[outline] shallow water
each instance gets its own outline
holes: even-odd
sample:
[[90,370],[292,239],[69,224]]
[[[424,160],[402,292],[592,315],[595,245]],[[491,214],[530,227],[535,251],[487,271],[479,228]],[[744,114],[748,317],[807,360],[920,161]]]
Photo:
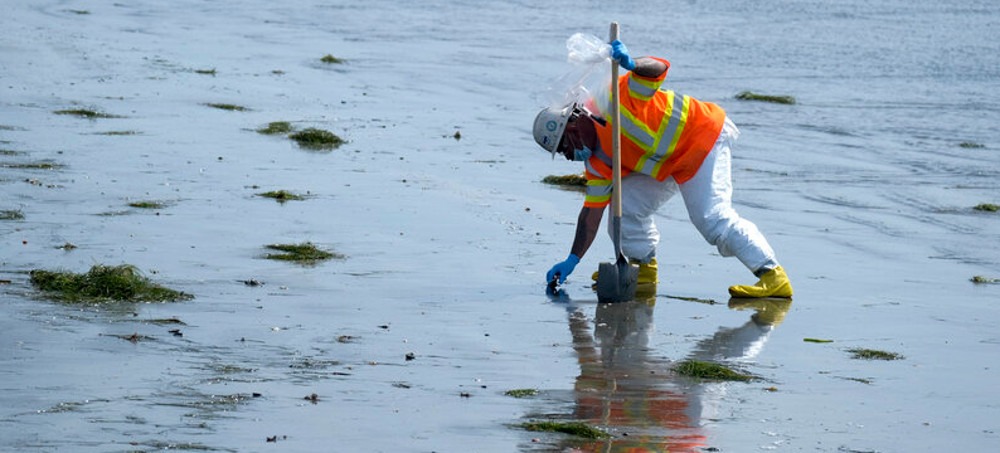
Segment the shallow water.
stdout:
[[[745,2],[689,1],[665,5],[447,1],[332,4],[310,1],[230,4],[193,1],[102,4],[75,1],[9,2],[0,24],[0,150],[0,210],[20,210],[24,220],[0,220],[0,283],[0,451],[286,450],[405,451],[593,451],[642,446],[660,450],[895,451],[988,450],[1000,441],[997,373],[1000,368],[1000,285],[973,285],[974,274],[1000,278],[1000,215],[970,209],[980,203],[1000,203],[1000,93],[1000,9],[992,2]],[[598,306],[587,275],[610,256],[611,244],[602,234],[560,295],[545,295],[542,275],[569,247],[581,195],[540,184],[542,176],[579,171],[572,163],[552,161],[533,144],[529,130],[546,85],[566,70],[564,40],[575,31],[603,36],[614,19],[633,53],[662,55],[673,63],[667,80],[677,90],[724,106],[743,132],[733,159],[736,209],[761,227],[795,282],[795,302],[748,305],[728,301],[726,286],[754,280],[735,259],[722,259],[694,232],[677,200],[661,212],[660,283],[653,297],[618,306]],[[37,297],[25,272],[38,268],[83,271],[96,264],[134,263],[156,282],[196,295],[190,302],[99,307],[68,306]],[[283,137],[254,133],[272,120],[331,130],[350,142],[333,151],[305,151]],[[674,375],[673,363],[691,358],[724,362],[762,378],[752,383],[703,383]],[[265,244],[308,241],[348,256],[308,267],[262,259]],[[537,419],[581,420],[610,431],[612,440],[596,442],[517,429],[518,423]],[[743,90],[796,96],[795,106],[740,101],[732,96]],[[882,348],[906,356],[894,362],[852,360],[847,348]],[[281,204],[254,194],[283,188],[310,197]],[[78,107],[122,117],[90,120],[51,113]],[[130,201],[168,202],[154,211],[129,208]],[[51,171],[15,167],[39,161],[63,165]],[[505,390],[538,388],[535,397],[515,399]],[[204,104],[234,103],[250,110],[230,113]],[[326,53],[345,59],[341,66],[319,62]],[[115,336],[149,336],[135,344]],[[174,316],[185,325],[153,323]]]

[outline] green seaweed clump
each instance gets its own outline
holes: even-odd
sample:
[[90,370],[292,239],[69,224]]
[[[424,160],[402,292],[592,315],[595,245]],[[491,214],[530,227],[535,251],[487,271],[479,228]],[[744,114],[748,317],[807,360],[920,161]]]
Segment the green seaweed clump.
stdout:
[[336,258],[341,259],[345,257],[343,255],[334,253],[319,249],[310,242],[296,244],[275,244],[267,245],[266,248],[279,251],[285,253],[277,253],[267,254],[264,258],[276,260],[290,261],[308,264],[315,263],[319,261]]
[[973,142],[963,142],[959,144],[959,147],[963,148],[972,149],[978,149],[985,148],[985,146],[981,144]]
[[737,372],[718,364],[700,361],[691,360],[682,362],[674,367],[674,371],[681,375],[704,379],[747,382],[754,379],[753,376]]
[[852,359],[879,360],[885,360],[889,361],[894,360],[900,360],[905,357],[897,353],[871,349],[855,348],[853,349],[849,349],[848,352],[852,353]]
[[973,207],[974,210],[982,211],[987,212],[996,212],[1000,210],[1000,206],[993,204],[987,203],[983,203]]
[[326,55],[319,60],[323,62],[323,63],[332,64],[338,64],[343,63],[343,60],[334,56],[330,54]]
[[196,69],[194,72],[198,74],[209,75],[216,75],[216,70],[217,69],[214,68],[210,69]]
[[294,133],[288,136],[297,142],[301,146],[305,148],[316,149],[330,149],[339,147],[346,141],[329,131],[315,128],[308,128],[298,132]]
[[133,202],[129,203],[130,208],[131,207],[143,209],[161,209],[167,206],[165,204],[160,202],[152,201],[139,201],[137,202]]
[[18,210],[0,210],[0,220],[21,220],[25,218],[22,212]]
[[267,127],[257,129],[257,133],[268,135],[288,133],[292,131],[292,127],[290,123],[285,121],[278,121],[276,122],[270,122]]
[[29,273],[31,284],[54,299],[69,302],[134,301],[160,302],[190,300],[193,296],[179,291],[173,290],[151,282],[135,266],[125,264],[117,266],[94,265],[87,273],[79,274],[61,271],[33,270]]
[[550,175],[543,178],[542,182],[546,184],[576,187],[585,187],[587,182],[586,177],[580,174],[571,174],[569,175],[564,175],[560,176],[556,175]]
[[839,377],[842,379],[861,383],[870,385],[874,382],[870,379],[863,378],[849,377]]
[[795,104],[796,100],[793,96],[767,95],[755,93],[749,91],[745,91],[736,95],[735,98],[740,100],[759,101],[783,104]]
[[154,324],[161,325],[176,325],[187,326],[187,324],[181,320],[175,317],[170,318],[160,318],[148,319],[143,322]]
[[805,338],[802,340],[806,342],[817,343],[832,343],[835,341],[831,340],[812,338]]
[[1000,279],[988,277],[980,275],[978,275],[971,278],[970,281],[977,284],[993,284],[1000,283]]
[[535,389],[512,389],[514,390],[509,390],[504,393],[505,395],[510,396],[517,398],[523,398],[537,395],[538,391]]
[[46,162],[36,162],[34,163],[6,163],[2,164],[2,167],[7,168],[19,169],[40,170],[53,170],[58,169],[63,167],[63,165],[54,163]]
[[207,103],[204,105],[211,107],[224,110],[233,111],[245,111],[250,109],[243,106],[233,104],[221,103]]
[[542,422],[528,422],[518,425],[525,430],[539,432],[555,432],[567,434],[589,439],[597,439],[610,438],[609,434],[601,430],[580,422],[561,422],[546,421]]
[[272,191],[256,194],[259,196],[268,198],[272,198],[281,203],[291,200],[304,200],[304,197],[284,190],[279,190],[277,191]]
[[118,116],[87,109],[69,109],[65,110],[61,110],[55,111],[52,113],[63,115],[70,115],[77,116],[90,119],[105,118],[119,118]]

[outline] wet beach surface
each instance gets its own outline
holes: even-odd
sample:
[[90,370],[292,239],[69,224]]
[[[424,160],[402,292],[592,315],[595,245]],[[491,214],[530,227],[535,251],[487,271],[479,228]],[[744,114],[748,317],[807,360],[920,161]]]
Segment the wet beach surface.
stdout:
[[[616,6],[495,2],[240,3],[188,2],[14,1],[0,20],[0,212],[0,249],[0,451],[327,451],[595,451],[631,447],[676,451],[987,451],[1000,442],[1000,284],[970,282],[972,277],[1000,278],[1000,213],[972,209],[982,203],[1000,204],[1000,8],[988,2],[893,2],[873,7],[864,2],[686,3],[653,13]],[[597,304],[588,275],[611,256],[611,243],[602,233],[561,293],[545,294],[544,271],[567,254],[582,195],[539,182],[547,175],[581,171],[538,150],[529,133],[545,85],[566,70],[564,40],[575,31],[603,36],[614,19],[633,53],[662,55],[671,61],[670,88],[723,106],[742,131],[732,162],[736,208],[764,231],[793,280],[795,301],[729,301],[726,287],[755,281],[735,259],[721,258],[692,228],[678,199],[660,212],[660,285],[637,301],[613,306]],[[133,264],[156,283],[196,296],[190,302],[70,304],[44,299],[28,281],[33,268],[85,272],[96,264]],[[331,131],[347,142],[334,149],[305,149],[283,135],[255,131],[277,121]],[[673,366],[692,359],[722,363],[760,378],[749,382],[706,381],[679,376]],[[308,243],[344,256],[307,265],[265,259],[267,245]],[[612,435],[598,440],[520,429],[525,421],[582,421]],[[796,97],[793,106],[734,99],[745,90]],[[853,359],[854,347],[899,353],[901,361]],[[305,198],[280,202],[257,195],[281,189]],[[108,115],[97,119],[53,112],[82,109]],[[538,390],[520,399],[504,394],[517,388]]]

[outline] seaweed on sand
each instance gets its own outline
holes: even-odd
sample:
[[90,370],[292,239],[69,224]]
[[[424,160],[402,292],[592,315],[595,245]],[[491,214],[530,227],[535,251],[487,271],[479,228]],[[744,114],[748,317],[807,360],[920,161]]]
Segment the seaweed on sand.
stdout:
[[555,432],[568,434],[589,439],[597,439],[610,438],[609,434],[601,430],[580,422],[567,422],[543,421],[541,422],[526,422],[519,425],[522,429],[530,431],[543,432]]
[[586,185],[587,181],[584,175],[578,174],[572,174],[568,175],[549,175],[543,178],[542,182],[546,184],[556,185],[565,187],[584,188]]
[[888,361],[895,360],[901,360],[905,357],[897,353],[871,349],[853,348],[846,351],[852,353],[852,359],[877,360],[884,360]]
[[328,54],[326,55],[320,59],[321,62],[329,64],[338,64],[343,63],[343,60],[332,55]]
[[704,379],[747,382],[757,378],[753,376],[737,372],[718,364],[707,362],[692,360],[679,363],[673,370],[680,375]]
[[55,163],[47,162],[36,162],[32,163],[3,163],[1,166],[5,168],[21,169],[36,170],[52,170],[59,169],[63,167],[63,165]]
[[284,121],[277,121],[275,122],[270,122],[266,127],[260,128],[256,130],[258,133],[268,135],[288,133],[293,130],[291,123]]
[[233,104],[223,103],[207,103],[204,105],[211,107],[223,110],[234,111],[245,111],[250,110],[246,107],[242,106]]
[[112,334],[105,334],[108,336],[128,341],[134,344],[138,343],[140,341],[145,341],[154,340],[154,338],[146,335],[141,335],[137,333],[134,333],[130,335]]
[[331,132],[325,130],[314,128],[308,128],[289,135],[289,138],[296,141],[302,147],[312,149],[331,149],[339,147],[345,142],[342,138]]
[[103,118],[121,118],[118,116],[109,114],[88,109],[68,109],[64,110],[57,110],[52,113],[63,115],[69,115],[76,116],[84,118],[92,119]]
[[154,302],[179,301],[193,299],[192,295],[167,288],[152,282],[147,278],[134,266],[125,264],[117,266],[107,266],[98,264],[93,266],[87,273],[79,274],[63,271],[33,270],[29,273],[31,283],[52,299],[68,302],[103,302],[126,301],[145,301]]
[[162,325],[177,325],[186,326],[187,324],[181,320],[175,317],[169,318],[161,318],[147,319],[142,322],[153,324]]
[[161,209],[167,206],[163,203],[154,201],[138,201],[129,203],[130,208],[131,207],[143,209]]
[[793,96],[783,95],[768,95],[756,93],[749,91],[743,91],[735,96],[735,98],[740,100],[759,101],[783,104],[795,104],[796,100]]
[[343,255],[322,250],[318,248],[310,242],[305,242],[298,244],[270,244],[265,247],[269,249],[279,251],[285,253],[271,253],[266,255],[265,258],[275,260],[290,261],[307,264],[310,264],[329,259],[343,259]]
[[281,203],[291,200],[304,200],[305,197],[283,190],[279,190],[277,191],[272,191],[256,194],[259,196],[267,198],[271,198]]
[[512,389],[514,390],[509,390],[504,393],[505,395],[517,398],[524,398],[537,395],[538,391],[535,389]]
[[0,220],[20,220],[24,219],[23,213],[19,210],[0,210]]
[[983,203],[973,207],[974,210],[986,212],[997,212],[1000,208],[998,205],[989,203]]
[[970,281],[977,284],[993,284],[1000,283],[1000,279],[996,278],[987,277],[987,276],[978,275],[971,278]]

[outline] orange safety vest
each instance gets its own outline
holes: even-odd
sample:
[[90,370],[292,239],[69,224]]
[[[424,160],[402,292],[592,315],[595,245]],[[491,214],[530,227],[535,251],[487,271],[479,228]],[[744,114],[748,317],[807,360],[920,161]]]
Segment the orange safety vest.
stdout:
[[[622,178],[634,171],[642,173],[663,181],[672,176],[679,183],[684,183],[695,175],[718,138],[726,117],[725,111],[717,104],[701,101],[660,87],[666,76],[666,71],[657,78],[643,77],[631,72],[619,78],[621,114],[621,144]],[[611,189],[611,144],[612,126],[609,120],[605,126],[595,123],[601,149],[593,151],[593,155],[586,161],[587,191],[585,207],[603,208],[610,203]],[[669,66],[670,62],[657,58]]]

